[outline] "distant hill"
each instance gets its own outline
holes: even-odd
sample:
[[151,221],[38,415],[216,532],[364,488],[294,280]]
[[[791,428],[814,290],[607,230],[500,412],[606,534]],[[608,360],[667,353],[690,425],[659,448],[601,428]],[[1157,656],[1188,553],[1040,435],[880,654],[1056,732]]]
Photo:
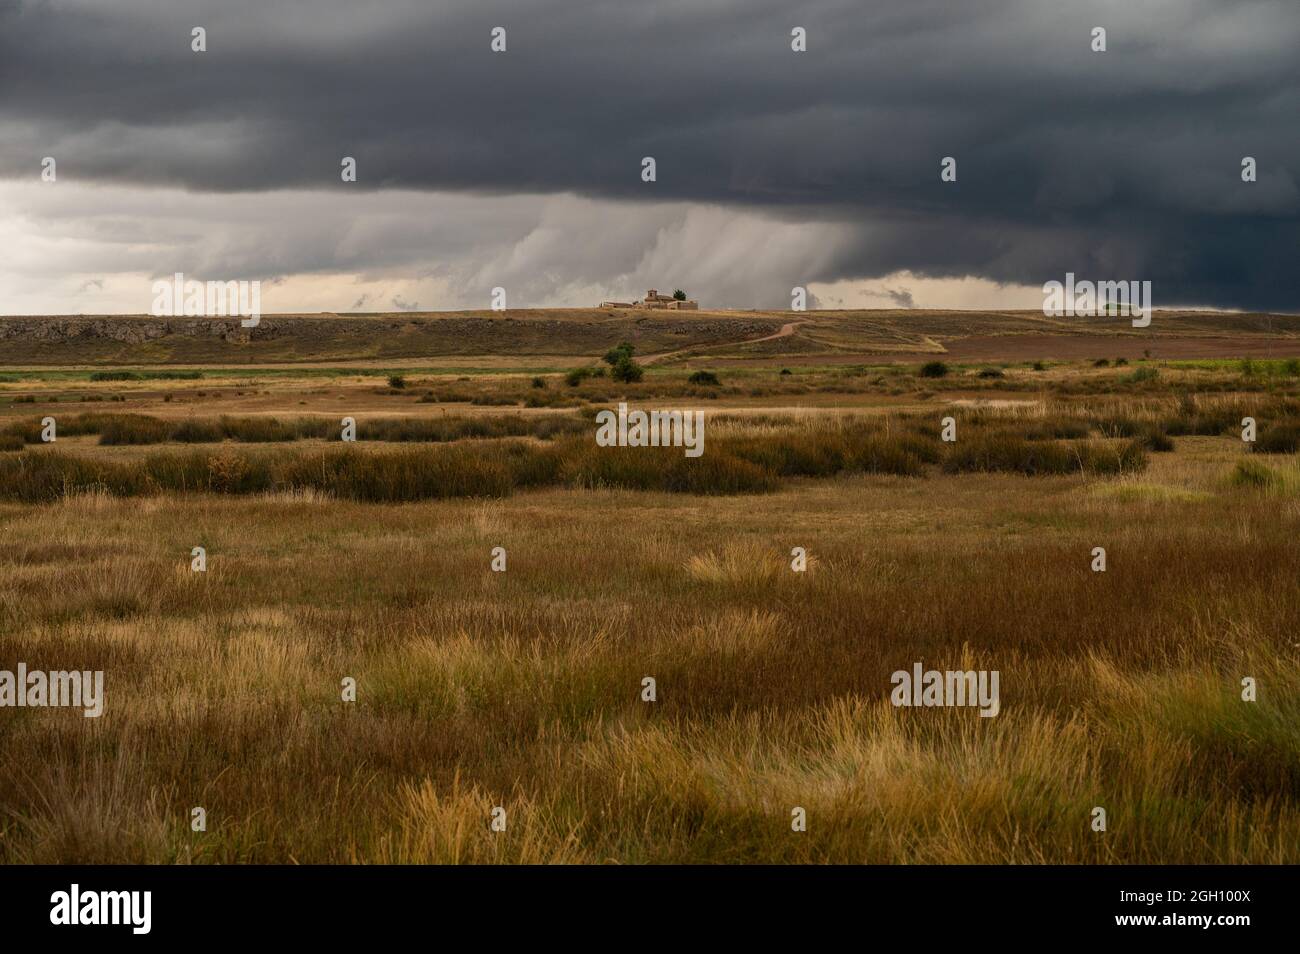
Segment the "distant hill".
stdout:
[[621,341],[632,341],[642,359],[662,363],[688,361],[694,357],[730,361],[778,360],[825,364],[941,353],[973,360],[1134,355],[1149,351],[1159,357],[1300,356],[1300,316],[1203,312],[1156,312],[1149,329],[1134,329],[1124,317],[1046,318],[1039,312],[997,312],[908,310],[787,312],[707,311],[676,313],[611,308],[372,314],[267,315],[256,328],[242,328],[238,319],[162,318],[143,316],[64,316],[0,317],[0,366],[133,365],[244,365],[384,361],[480,357],[498,359],[593,359]]

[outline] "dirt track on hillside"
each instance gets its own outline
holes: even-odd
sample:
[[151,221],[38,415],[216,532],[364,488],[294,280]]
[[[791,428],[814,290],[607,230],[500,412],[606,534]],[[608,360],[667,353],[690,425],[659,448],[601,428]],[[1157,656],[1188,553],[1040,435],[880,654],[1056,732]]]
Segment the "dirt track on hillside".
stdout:
[[[805,324],[803,320],[785,323],[776,333],[757,338],[717,345],[713,347],[734,347],[738,345],[751,345],[792,336],[800,325]],[[646,365],[660,363],[671,358],[685,354],[696,354],[710,346],[701,347],[676,350],[646,357],[642,363]]]
[[1173,336],[1144,337],[1121,335],[1014,335],[969,336],[942,341],[944,352],[924,351],[854,352],[757,357],[752,359],[729,358],[714,362],[720,366],[745,366],[759,363],[801,366],[911,362],[941,358],[966,362],[989,361],[1076,360],[1125,358],[1131,360],[1147,357],[1156,360],[1234,359],[1243,358],[1275,359],[1300,357],[1300,338]]

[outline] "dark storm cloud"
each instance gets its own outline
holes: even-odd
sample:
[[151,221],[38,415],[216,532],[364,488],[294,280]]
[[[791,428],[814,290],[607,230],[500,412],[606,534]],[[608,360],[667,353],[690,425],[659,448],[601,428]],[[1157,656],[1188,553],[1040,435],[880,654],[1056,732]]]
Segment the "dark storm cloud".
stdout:
[[[335,188],[548,193],[745,206],[777,218],[851,226],[849,235],[806,281],[877,277],[904,269],[932,277],[971,275],[1030,286],[1064,275],[1151,279],[1158,302],[1295,310],[1300,304],[1300,131],[1300,9],[1294,0],[1091,2],[1084,0],[805,0],[702,0],[471,2],[264,0],[0,1],[0,175],[33,176],[43,155],[57,156],[61,178],[217,191]],[[357,186],[338,181],[342,156],[358,159]],[[1259,162],[1259,182],[1243,184],[1239,164],[1247,154]],[[507,28],[508,53],[490,53],[489,30]],[[943,156],[957,157],[958,182],[939,182]],[[808,29],[808,53],[790,51],[793,26]],[[206,27],[208,52],[190,52],[190,30]],[[658,182],[640,181],[641,157],[657,159]],[[1089,49],[1094,25],[1108,29],[1106,54]]]

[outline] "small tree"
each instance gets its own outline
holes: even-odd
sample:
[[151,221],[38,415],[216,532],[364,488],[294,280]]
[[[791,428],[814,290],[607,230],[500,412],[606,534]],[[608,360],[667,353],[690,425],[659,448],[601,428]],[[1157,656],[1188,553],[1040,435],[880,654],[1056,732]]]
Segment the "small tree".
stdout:
[[674,299],[679,301],[683,301],[687,300],[687,296],[683,289],[675,289],[672,295]]
[[633,383],[640,381],[644,372],[641,366],[631,359],[630,355],[626,355],[613,365],[610,373],[612,378],[620,382]]
[[629,342],[623,342],[611,349],[605,354],[602,360],[609,365],[614,366],[625,360],[630,361],[635,350],[633,345]]

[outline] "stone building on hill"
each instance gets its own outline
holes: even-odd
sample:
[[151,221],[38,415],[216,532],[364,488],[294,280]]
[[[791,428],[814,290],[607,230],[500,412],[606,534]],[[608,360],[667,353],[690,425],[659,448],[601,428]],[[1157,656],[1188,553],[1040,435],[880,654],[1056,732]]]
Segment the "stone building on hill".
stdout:
[[605,301],[601,303],[601,307],[620,308],[637,308],[679,310],[698,310],[698,301],[690,299],[683,300],[659,294],[656,289],[649,289],[643,301],[635,302]]

